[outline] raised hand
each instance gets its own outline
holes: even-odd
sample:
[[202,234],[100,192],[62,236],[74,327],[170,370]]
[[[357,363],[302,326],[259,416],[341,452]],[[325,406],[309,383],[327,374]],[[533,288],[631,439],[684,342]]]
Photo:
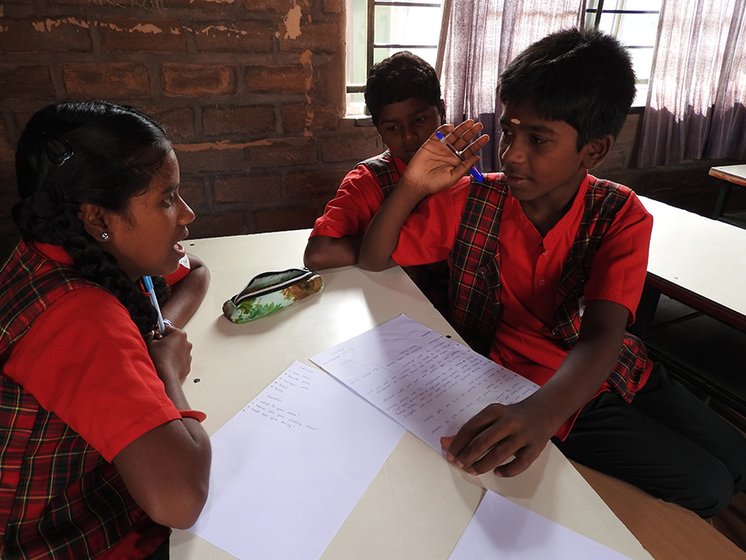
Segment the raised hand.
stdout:
[[442,141],[434,134],[424,143],[410,161],[402,177],[402,181],[410,188],[423,196],[446,189],[454,184],[462,177],[467,174],[469,169],[479,161],[478,152],[489,142],[489,136],[481,133],[483,128],[482,124],[469,119],[456,126],[450,125],[443,125],[436,130],[443,135]]

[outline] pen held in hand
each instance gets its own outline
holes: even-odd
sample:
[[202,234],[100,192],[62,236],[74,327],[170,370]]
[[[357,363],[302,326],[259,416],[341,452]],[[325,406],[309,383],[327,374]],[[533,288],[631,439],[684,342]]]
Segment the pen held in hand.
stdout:
[[[446,140],[444,135],[438,130],[436,130],[435,134],[439,141],[445,145],[458,157],[462,160],[464,159],[462,155]],[[484,177],[480,170],[474,164],[469,170],[469,174],[475,179],[480,182],[483,182]]]
[[145,289],[151,302],[157,313],[157,322],[159,330],[162,336],[165,332],[165,324],[155,292],[153,282],[151,276],[143,276],[142,281]]

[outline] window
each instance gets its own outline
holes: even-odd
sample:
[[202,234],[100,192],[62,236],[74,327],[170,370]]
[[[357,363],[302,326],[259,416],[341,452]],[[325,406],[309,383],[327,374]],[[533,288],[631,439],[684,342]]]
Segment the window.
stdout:
[[347,0],[347,56],[346,65],[347,87],[347,114],[364,114],[363,92],[368,70],[371,66],[398,51],[409,50],[435,66],[441,22],[441,0],[435,0]]
[[646,101],[657,34],[658,21],[662,0],[587,0],[585,24],[585,28],[597,28],[615,37],[629,49],[637,79],[637,93],[633,106],[644,106]]
[[[410,50],[435,66],[441,19],[441,0],[347,0],[347,50],[346,69],[347,115],[364,114],[363,91],[368,69],[375,63],[400,50]],[[637,95],[634,105],[641,106],[645,104],[657,32],[658,20],[662,0],[586,0],[585,26],[598,28],[618,38],[620,42],[629,48],[638,81]]]

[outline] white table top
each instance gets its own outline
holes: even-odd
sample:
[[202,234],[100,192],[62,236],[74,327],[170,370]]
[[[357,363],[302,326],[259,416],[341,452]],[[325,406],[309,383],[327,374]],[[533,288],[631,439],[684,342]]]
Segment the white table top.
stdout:
[[654,219],[648,266],[649,279],[661,292],[745,331],[746,329],[746,230],[727,223],[698,215],[643,196],[641,200]]
[[[208,413],[204,426],[212,434],[296,360],[311,365],[307,358],[331,346],[348,339],[402,313],[442,333],[461,339],[399,268],[373,274],[352,266],[323,272],[325,290],[274,315],[243,325],[234,325],[220,315],[223,302],[238,291],[257,273],[300,266],[308,230],[187,241],[188,250],[202,259],[211,271],[211,286],[206,299],[186,328],[193,345],[192,371],[184,386],[191,405]],[[485,486],[494,489],[515,502],[638,560],[652,558],[558,450],[551,443],[527,472],[511,479],[497,479],[490,474],[477,478],[462,473],[414,436],[406,433],[322,556],[326,559],[447,559],[477,506]],[[232,558],[211,544],[185,531],[175,531],[171,539],[173,560]]]
[[719,166],[710,168],[709,175],[713,176],[718,178],[740,186],[746,186],[746,164],[735,164],[737,165]]

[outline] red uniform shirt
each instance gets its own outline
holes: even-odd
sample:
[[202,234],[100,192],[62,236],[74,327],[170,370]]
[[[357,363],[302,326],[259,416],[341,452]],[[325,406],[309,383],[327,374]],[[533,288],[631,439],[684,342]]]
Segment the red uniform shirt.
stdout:
[[[3,368],[3,374],[22,386],[48,411],[52,412],[73,429],[108,461],[141,435],[169,421],[181,418],[181,414],[169,398],[150,358],[144,340],[123,305],[104,289],[83,287],[63,295],[38,317],[25,335],[16,342]],[[155,538],[156,545],[163,542],[165,529],[152,523],[130,532],[111,549],[103,554],[102,558],[130,558],[143,556],[138,550],[152,551]],[[35,249],[54,261],[70,264],[71,258],[59,247],[46,244],[34,244]]]
[[[518,200],[508,194],[503,210],[499,236],[502,278],[501,300],[502,312],[490,353],[492,359],[542,386],[556,371],[568,353],[550,335],[555,322],[554,314],[559,304],[556,293],[563,267],[580,223],[588,183],[586,179],[581,185],[569,210],[543,238],[525,215]],[[615,302],[627,308],[632,323],[646,277],[647,253],[652,225],[652,218],[633,194],[617,215],[594,258],[590,276],[584,288],[585,301],[603,300]],[[441,260],[449,254],[458,230],[468,191],[469,179],[464,179],[448,191],[449,199],[429,197],[412,214],[403,228],[392,259],[399,264],[408,265]],[[653,366],[649,361],[642,384]]]
[[[328,202],[322,215],[316,221],[310,237],[321,235],[334,238],[349,236],[362,235],[370,221],[380,207],[383,201],[383,193],[377,179],[365,165],[358,165],[343,178],[334,198]],[[403,172],[405,165],[403,161],[394,157],[393,159],[399,172]]]

